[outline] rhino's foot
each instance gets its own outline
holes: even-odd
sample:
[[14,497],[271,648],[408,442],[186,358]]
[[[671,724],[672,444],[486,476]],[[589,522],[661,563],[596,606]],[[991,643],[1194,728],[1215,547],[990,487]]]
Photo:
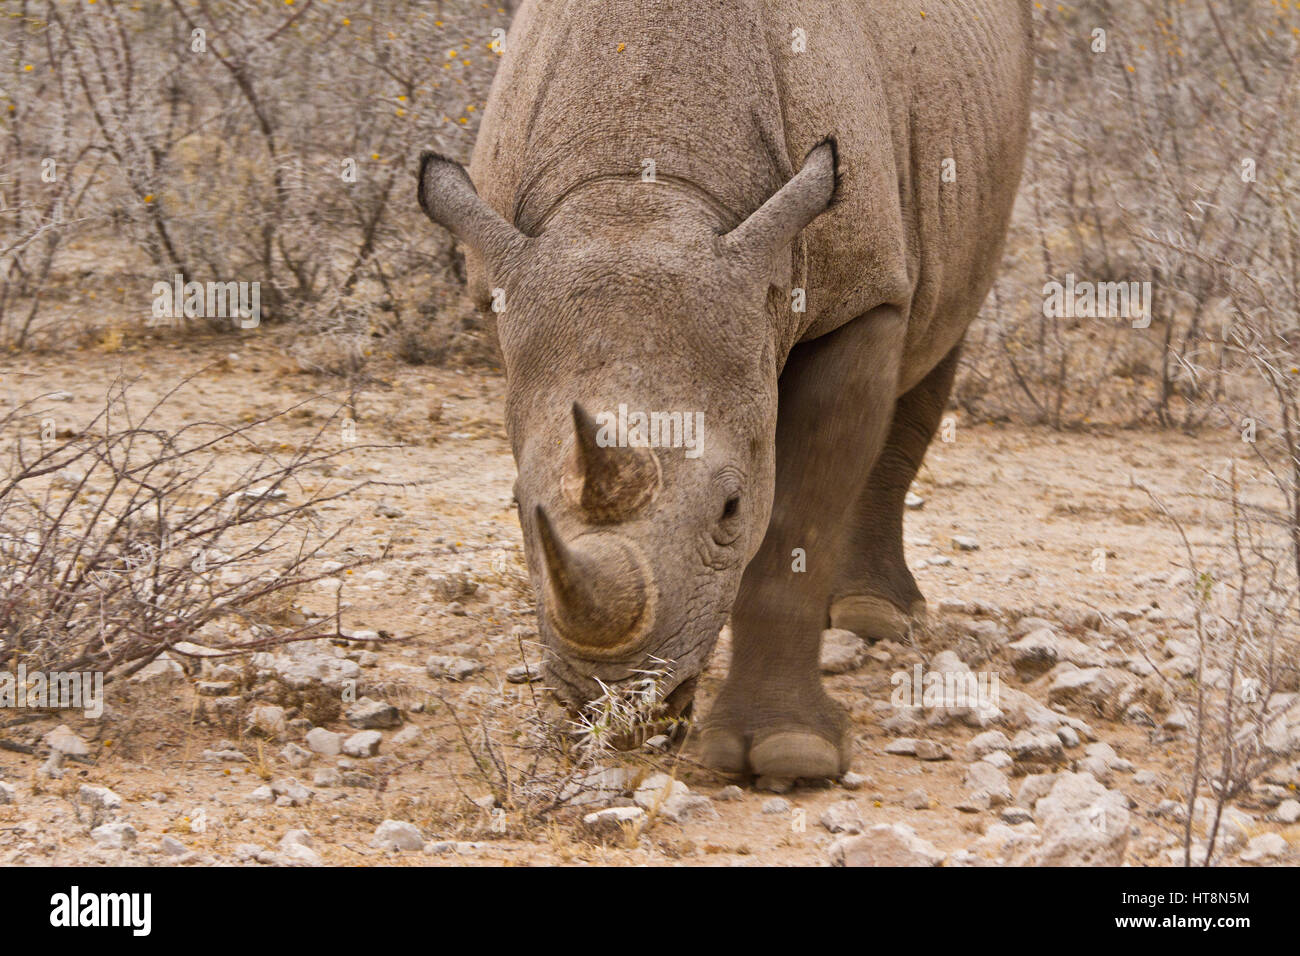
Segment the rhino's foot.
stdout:
[[[836,778],[848,770],[850,753],[849,721],[845,710],[817,687],[809,706],[796,708],[788,714],[772,706],[789,692],[752,690],[742,694],[723,694],[704,726],[701,736],[700,753],[702,762],[721,772],[734,775],[751,774],[762,777],[819,779]],[[729,705],[727,698],[744,702],[741,706]]]
[[868,594],[855,594],[839,597],[832,602],[830,610],[830,623],[832,628],[848,630],[865,640],[873,643],[880,640],[903,641],[913,626],[924,620],[926,604],[923,598],[913,601],[907,611],[902,610],[893,602],[886,598]]

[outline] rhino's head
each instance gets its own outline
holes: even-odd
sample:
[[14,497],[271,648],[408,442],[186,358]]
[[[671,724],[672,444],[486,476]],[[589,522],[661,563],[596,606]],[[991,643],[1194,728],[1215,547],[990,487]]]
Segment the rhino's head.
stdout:
[[773,498],[778,365],[790,345],[790,242],[831,200],[835,187],[835,155],[830,142],[810,153],[802,170],[741,224],[723,232],[716,208],[689,190],[615,178],[569,191],[533,236],[523,234],[478,196],[461,166],[433,154],[422,156],[419,196],[423,209],[480,257],[478,266],[498,309],[498,333],[507,372],[507,425],[519,474],[515,490],[547,658],[548,680],[575,706],[598,696],[597,678],[609,685],[653,668],[669,673],[664,691],[669,712],[682,712],[737,594],[743,569],[761,545]]

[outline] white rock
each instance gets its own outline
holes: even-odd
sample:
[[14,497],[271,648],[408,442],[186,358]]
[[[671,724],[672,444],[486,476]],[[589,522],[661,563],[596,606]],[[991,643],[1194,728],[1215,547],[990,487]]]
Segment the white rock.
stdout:
[[137,837],[137,831],[128,823],[111,823],[99,826],[92,830],[90,835],[97,844],[104,847],[114,849],[122,849],[127,848],[135,844]]
[[293,843],[282,847],[278,853],[274,855],[273,861],[276,865],[289,866],[320,866],[324,864],[318,853],[310,847],[299,843]]
[[1000,770],[1006,770],[1013,766],[1014,762],[1010,755],[1005,751],[1001,750],[997,750],[984,755],[980,760]]
[[326,756],[337,756],[342,752],[343,738],[341,734],[317,727],[307,733],[305,740],[311,751]]
[[828,674],[839,674],[857,669],[865,662],[868,649],[866,642],[852,632],[844,629],[827,629],[821,633],[820,665],[821,671]]
[[916,754],[917,740],[913,738],[904,737],[893,740],[883,748],[883,753],[891,755],[913,756]]
[[248,757],[240,751],[231,749],[224,750],[203,750],[200,757],[206,762],[213,763],[221,763],[225,762],[238,763],[244,763],[249,762]]
[[583,826],[595,835],[602,836],[621,836],[625,831],[625,827],[638,827],[646,817],[646,811],[638,806],[608,808],[590,813],[583,817]]
[[915,789],[904,795],[902,802],[905,808],[916,810],[928,809],[930,804],[930,797],[924,789]]
[[280,839],[279,848],[282,850],[287,846],[291,844],[297,844],[309,847],[314,847],[314,842],[310,832],[304,829],[291,829]]
[[42,741],[53,750],[68,756],[87,756],[90,752],[89,744],[65,725],[60,725],[43,736]]
[[458,682],[463,681],[485,669],[485,663],[462,657],[440,655],[431,657],[426,662],[426,670],[430,677]]
[[598,768],[586,773],[570,782],[561,791],[559,800],[573,806],[583,806],[606,803],[622,795],[631,784],[631,774],[626,768]]
[[972,796],[983,794],[987,796],[990,806],[997,807],[1008,804],[1013,800],[1008,778],[998,769],[985,761],[978,761],[969,766],[963,785],[970,791]]
[[819,822],[822,826],[832,833],[861,833],[865,826],[860,810],[855,800],[847,798],[833,803],[822,813]]
[[351,726],[358,729],[391,729],[401,725],[401,714],[394,705],[363,696],[349,707],[345,715],[345,721]]
[[1241,855],[1241,860],[1245,862],[1254,862],[1265,859],[1271,859],[1284,855],[1290,848],[1290,844],[1278,833],[1265,833],[1252,838],[1249,842],[1247,848]]
[[287,736],[287,719],[283,708],[275,705],[260,705],[253,708],[247,719],[247,730],[250,734],[262,736],[277,740],[284,740]]
[[366,730],[352,735],[343,741],[342,748],[344,753],[349,756],[362,758],[375,756],[378,752],[383,737],[378,731]]
[[541,664],[532,662],[518,664],[508,668],[505,675],[508,682],[518,684],[533,682],[542,679],[543,673]]
[[690,793],[689,787],[680,781],[673,780],[667,773],[656,773],[645,780],[636,790],[633,797],[635,803],[645,809],[650,809],[656,806],[661,806],[674,796],[684,796]]
[[1090,705],[1105,716],[1116,719],[1131,703],[1139,685],[1137,679],[1127,672],[1114,668],[1091,667],[1062,671],[1056,675],[1048,689],[1048,703],[1078,706]]
[[868,776],[849,771],[840,778],[840,785],[846,790],[855,791],[860,789],[871,782]]
[[140,685],[157,685],[162,686],[182,681],[186,673],[183,668],[176,660],[161,655],[130,677],[129,683]]
[[304,805],[312,799],[313,792],[293,778],[271,780],[270,789],[277,799],[277,805],[298,806]]
[[1003,822],[991,823],[982,837],[973,845],[972,850],[981,856],[988,858],[999,859],[1019,865],[1023,864],[1026,852],[1041,844],[1042,836],[1038,829],[1032,822],[1024,821],[1013,825]]
[[1030,765],[1052,765],[1064,760],[1064,750],[1061,742],[1054,732],[1024,730],[1016,734],[1010,745],[1011,753],[1016,763]]
[[1051,627],[1035,629],[1006,647],[1017,673],[1022,679],[1030,680],[1046,672],[1064,660],[1080,667],[1091,667],[1104,665],[1104,656],[1101,652],[1074,638],[1058,635]]
[[418,829],[412,823],[388,819],[379,825],[370,843],[372,847],[384,849],[395,849],[404,851],[421,850],[424,844],[424,840]]
[[314,642],[302,642],[291,646],[286,654],[256,654],[253,659],[260,670],[273,676],[281,682],[293,689],[303,690],[319,685],[334,688],[342,687],[345,682],[357,680],[362,673],[358,662],[335,656],[332,652],[321,647],[312,646]]
[[1038,800],[1049,794],[1059,774],[1053,773],[1043,773],[1045,774],[1028,775],[1024,779],[1017,797],[1016,804],[1027,809],[1032,809]]
[[280,758],[296,769],[300,769],[310,764],[313,758],[312,752],[294,743],[289,743],[279,753]]
[[831,863],[836,866],[859,867],[935,867],[943,861],[945,855],[928,842],[918,837],[912,828],[904,824],[879,824],[869,828],[862,835],[840,838],[830,848]]
[[81,785],[78,795],[78,802],[103,810],[115,810],[122,807],[122,798],[109,788],[105,787],[86,785]]
[[47,759],[38,771],[38,776],[47,777],[53,779],[61,779],[64,773],[62,767],[64,756],[61,751],[53,750]]
[[997,751],[1006,751],[1010,746],[1010,742],[1004,733],[999,730],[991,730],[977,735],[967,745],[965,751],[968,760],[978,760],[990,753]]
[[706,795],[694,793],[675,793],[667,798],[659,809],[659,814],[668,820],[676,823],[703,822],[720,819],[720,815],[713,805],[713,801]]
[[316,769],[312,782],[313,786],[319,788],[329,788],[341,786],[342,782],[342,775],[339,770],[331,767]]
[[266,852],[260,845],[247,843],[241,843],[235,845],[231,851],[237,861],[243,862],[252,859],[256,859],[262,854]]
[[1118,791],[1108,790],[1090,775],[1079,773],[1061,773],[1053,784],[1051,792],[1036,803],[1034,812],[1043,832],[1043,843],[1034,856],[1034,863],[1041,866],[1118,866],[1123,860],[1129,837],[1129,815],[1126,798]]
[[423,732],[420,727],[413,725],[408,725],[392,736],[391,743],[393,746],[400,747],[415,743],[421,739]]
[[[1288,799],[1281,802],[1276,808],[1273,815],[1280,821],[1288,824],[1300,822],[1300,801],[1293,799]],[[0,802],[4,802],[1,798]]]

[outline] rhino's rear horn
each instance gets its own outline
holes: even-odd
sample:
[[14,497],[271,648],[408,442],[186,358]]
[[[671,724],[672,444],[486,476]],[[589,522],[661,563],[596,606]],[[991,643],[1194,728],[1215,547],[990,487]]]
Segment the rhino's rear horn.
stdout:
[[579,403],[575,401],[572,410],[576,435],[575,457],[578,503],[588,518],[597,523],[620,521],[630,516],[653,498],[659,489],[661,478],[660,464],[650,448],[603,445],[598,441],[599,424]]

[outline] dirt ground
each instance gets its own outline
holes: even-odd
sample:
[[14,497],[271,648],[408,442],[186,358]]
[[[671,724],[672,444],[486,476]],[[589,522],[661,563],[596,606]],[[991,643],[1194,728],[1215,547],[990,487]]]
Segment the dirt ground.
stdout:
[[[0,780],[15,788],[12,802],[0,805],[0,864],[252,862],[286,862],[272,852],[287,831],[308,830],[314,852],[328,865],[631,864],[714,865],[826,864],[836,835],[820,822],[827,809],[851,797],[864,824],[906,823],[953,862],[1013,860],[984,837],[1001,810],[958,807],[968,795],[966,744],[983,729],[955,721],[912,733],[938,743],[953,759],[927,760],[881,752],[900,733],[887,727],[891,675],[947,648],[998,673],[1002,685],[1046,703],[1047,675],[1023,682],[1002,649],[1023,617],[1042,617],[1114,658],[1132,654],[1130,639],[1185,640],[1190,622],[1183,543],[1142,486],[1153,488],[1184,521],[1193,545],[1209,547],[1224,517],[1197,505],[1205,473],[1233,457],[1249,468],[1248,450],[1235,437],[1135,431],[1065,433],[958,420],[951,442],[936,442],[913,490],[925,503],[907,514],[908,558],[930,603],[932,626],[913,647],[876,646],[861,667],[826,678],[830,692],[849,707],[854,723],[853,791],[839,784],[797,787],[773,804],[773,794],[746,785],[738,799],[716,799],[730,782],[708,772],[669,753],[645,758],[712,800],[716,815],[677,823],[657,816],[637,837],[602,841],[585,831],[580,818],[597,807],[562,808],[537,822],[474,804],[488,793],[447,703],[473,735],[477,717],[495,696],[523,702],[540,687],[505,682],[505,670],[541,653],[526,642],[533,625],[531,595],[520,585],[521,537],[511,498],[514,469],[501,418],[504,381],[494,373],[383,365],[356,402],[357,440],[394,446],[351,456],[347,469],[409,486],[376,488],[322,510],[326,521],[344,526],[339,555],[375,553],[392,538],[393,555],[344,582],[344,628],[382,632],[393,641],[339,642],[339,653],[358,661],[368,695],[400,706],[403,729],[385,729],[378,756],[343,765],[371,772],[367,786],[314,786],[313,775],[339,761],[316,753],[296,767],[280,754],[288,742],[303,743],[301,721],[281,741],[248,735],[242,713],[233,723],[214,718],[198,692],[205,673],[111,687],[107,714],[95,722],[67,713],[0,728]],[[62,390],[48,413],[72,427],[95,414],[112,379],[140,376],[132,390],[143,402],[192,373],[161,417],[171,427],[196,417],[243,421],[335,389],[338,382],[302,373],[269,332],[235,343],[137,345],[58,356],[10,357],[0,374],[0,397],[9,404]],[[1183,829],[1160,802],[1179,799],[1192,752],[1189,735],[1161,726],[1066,707],[1120,758],[1109,785],[1128,796],[1133,830],[1124,861],[1134,865],[1169,865]],[[1279,789],[1296,791],[1300,770],[1293,760],[1268,778],[1274,796],[1242,798],[1247,834],[1279,833],[1291,848],[1263,863],[1300,863],[1300,826],[1273,819]],[[65,763],[61,779],[43,775],[45,733],[63,723],[90,744],[86,758]],[[397,853],[370,845],[375,828],[385,819],[408,820],[420,828],[426,851]],[[449,603],[431,590],[429,575],[466,567],[479,586],[474,594]],[[292,777],[313,791],[295,806],[249,801],[256,788]],[[424,663],[431,655],[461,656],[484,666],[461,682],[430,677]],[[133,847],[117,849],[95,842],[89,831],[109,819],[129,822],[139,836]],[[701,683],[696,713],[705,713],[725,671],[725,639]],[[93,811],[78,799],[85,784],[109,787],[123,802],[116,811]],[[319,418],[277,419],[275,441],[304,442]],[[303,608],[333,611],[333,593],[309,587],[297,598]],[[1085,756],[1081,746],[1066,747],[1059,771]],[[248,760],[204,757],[233,747]],[[960,550],[953,536],[975,538],[978,550]],[[350,735],[354,730],[337,718],[326,729]]]

